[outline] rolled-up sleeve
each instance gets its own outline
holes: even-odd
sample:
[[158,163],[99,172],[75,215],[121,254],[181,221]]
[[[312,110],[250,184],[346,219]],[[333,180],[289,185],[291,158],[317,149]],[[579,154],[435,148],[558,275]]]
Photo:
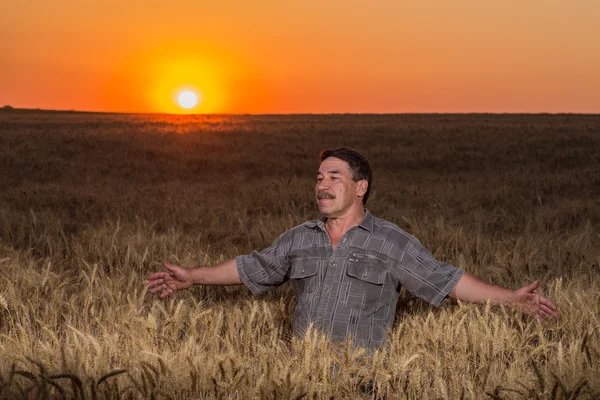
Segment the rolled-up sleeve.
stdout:
[[236,257],[236,265],[240,278],[245,285],[251,290],[254,295],[259,295],[287,281],[287,273],[289,269],[289,263],[287,257],[287,249],[290,244],[285,242],[284,235],[280,235],[271,246],[259,252],[255,251],[247,255],[243,255]]
[[416,238],[408,243],[402,260],[399,262],[395,271],[398,275],[399,281],[409,292],[435,306],[439,306],[449,293],[456,285],[464,272],[462,269],[457,268],[450,264],[438,261],[434,259],[427,249],[422,246]]

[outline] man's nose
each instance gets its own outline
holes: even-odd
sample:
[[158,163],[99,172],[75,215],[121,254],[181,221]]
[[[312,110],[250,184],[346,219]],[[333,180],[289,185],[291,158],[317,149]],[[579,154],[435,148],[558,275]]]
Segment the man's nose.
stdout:
[[317,183],[317,190],[319,191],[323,190],[328,187],[327,186],[324,180],[323,180]]

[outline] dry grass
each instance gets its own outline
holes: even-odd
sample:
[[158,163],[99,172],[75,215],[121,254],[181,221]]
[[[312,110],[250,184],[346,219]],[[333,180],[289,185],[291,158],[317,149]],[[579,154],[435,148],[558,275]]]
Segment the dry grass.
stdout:
[[[527,116],[454,115],[272,116],[168,116],[12,112],[0,112],[0,390],[0,398],[358,398],[600,398],[600,153],[600,116],[547,115]],[[557,303],[562,318],[548,327],[499,307],[450,303],[436,310],[406,295],[401,298],[389,350],[370,357],[352,350],[348,343],[330,343],[315,332],[300,340],[291,336],[293,299],[286,285],[258,300],[244,288],[197,287],[161,302],[144,291],[143,280],[164,259],[187,266],[212,263],[268,245],[280,232],[317,215],[312,197],[318,150],[349,144],[370,158],[376,175],[369,210],[413,233],[437,256],[493,282],[515,288],[540,278],[544,293]]]

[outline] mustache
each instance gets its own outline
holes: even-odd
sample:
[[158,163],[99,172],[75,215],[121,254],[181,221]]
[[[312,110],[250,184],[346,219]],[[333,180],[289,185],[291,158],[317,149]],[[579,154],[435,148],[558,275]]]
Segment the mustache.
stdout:
[[330,199],[335,199],[335,196],[332,194],[327,192],[321,191],[317,193],[317,199],[321,199],[325,198]]

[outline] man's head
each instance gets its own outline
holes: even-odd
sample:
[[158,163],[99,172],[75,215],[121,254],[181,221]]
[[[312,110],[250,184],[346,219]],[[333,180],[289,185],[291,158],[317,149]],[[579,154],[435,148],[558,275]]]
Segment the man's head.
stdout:
[[362,207],[366,204],[370,192],[372,179],[372,170],[367,160],[357,152],[348,148],[328,149],[320,153],[321,164],[317,176],[316,195],[320,210],[324,215],[342,212],[356,203]]

